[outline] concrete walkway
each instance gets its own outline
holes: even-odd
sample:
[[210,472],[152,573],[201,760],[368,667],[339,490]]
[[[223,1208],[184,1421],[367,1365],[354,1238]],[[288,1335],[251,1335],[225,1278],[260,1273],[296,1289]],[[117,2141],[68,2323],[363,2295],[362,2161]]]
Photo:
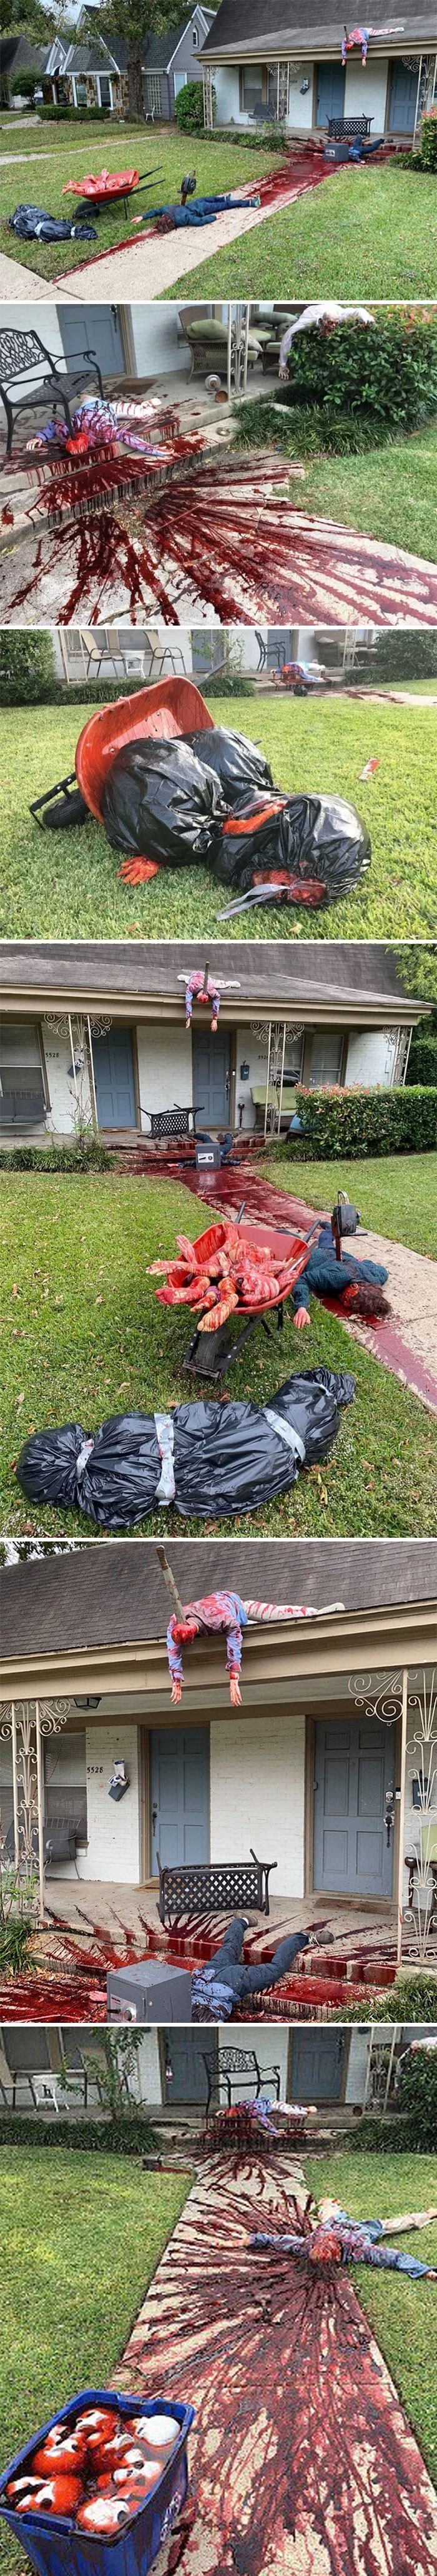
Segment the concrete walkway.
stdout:
[[[241,2160],[213,2157],[196,2180],[156,2272],[111,2386],[144,2399],[158,2393],[193,2404],[196,2413],[189,2441],[190,2488],[173,2543],[168,2537],[156,2561],[156,2576],[165,2576],[181,2562],[185,2576],[346,2576],[422,2576],[435,2576],[437,2561],[437,2499],[385,2362],[346,2274],[319,2275],[271,2252],[253,2250],[250,2240],[255,2229],[285,2233],[301,2225],[307,2190],[301,2163],[281,2149]],[[397,2282],[400,2309],[414,2334],[414,2320],[405,2282]],[[433,2290],[425,2283],[432,2333]]]

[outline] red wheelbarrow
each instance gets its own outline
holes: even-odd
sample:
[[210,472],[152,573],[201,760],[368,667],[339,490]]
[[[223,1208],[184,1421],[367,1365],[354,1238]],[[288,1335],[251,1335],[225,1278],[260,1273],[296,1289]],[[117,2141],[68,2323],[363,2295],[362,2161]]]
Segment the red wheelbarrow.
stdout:
[[[274,1300],[258,1300],[254,1305],[242,1298],[229,1323],[218,1325],[216,1331],[203,1329],[203,1318],[197,1324],[182,1364],[183,1370],[216,1381],[225,1375],[259,1320],[269,1336],[267,1316],[275,1314],[278,1332],[282,1330],[284,1309],[297,1280],[307,1265],[310,1237],[261,1224],[241,1223],[245,1203],[232,1223],[240,1226],[245,1242],[258,1248],[263,1246],[282,1264],[286,1261],[290,1268],[289,1280],[281,1295]],[[225,1246],[229,1226],[224,1222],[210,1226],[198,1239],[193,1248],[200,1274],[204,1262]],[[167,1285],[177,1288],[181,1280],[181,1265],[176,1259],[167,1276]],[[242,1330],[236,1340],[232,1338],[231,1324],[244,1317]],[[157,1293],[159,1303],[171,1303],[158,1288]]]
[[[64,778],[32,803],[29,810],[43,826],[49,818],[48,809],[52,806],[52,821],[56,821],[55,800],[61,796],[72,804],[71,792],[77,786],[85,805],[96,821],[103,823],[102,797],[108,775],[119,752],[135,740],[146,738],[170,739],[191,732],[211,729],[214,720],[196,686],[184,677],[172,676],[103,707],[90,716],[78,738],[75,757],[75,772]],[[150,876],[157,874],[157,862],[149,861]]]
[[77,209],[78,213],[86,212],[91,203],[97,214],[114,205],[122,202],[127,220],[129,198],[161,174],[162,165],[141,175],[136,168],[118,172],[111,172],[104,167],[100,173],[87,175],[80,181],[72,180],[64,185],[61,194],[72,193],[81,201]]

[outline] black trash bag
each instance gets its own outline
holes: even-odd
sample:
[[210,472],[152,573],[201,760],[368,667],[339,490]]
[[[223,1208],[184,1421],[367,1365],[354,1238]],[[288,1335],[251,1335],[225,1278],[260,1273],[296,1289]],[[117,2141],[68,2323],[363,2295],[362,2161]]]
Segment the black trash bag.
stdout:
[[336,797],[302,795],[297,797],[284,797],[277,815],[263,831],[261,816],[253,803],[253,835],[250,831],[250,803],[245,818],[240,814],[241,841],[235,826],[227,826],[224,839],[225,864],[215,872],[236,880],[243,893],[253,890],[256,901],[282,901],[311,908],[325,908],[351,891],[370,864],[371,846],[369,835],[355,807]]
[[19,237],[27,240],[38,239],[46,243],[75,239],[95,240],[97,235],[94,227],[88,223],[79,223],[69,219],[57,219],[40,207],[28,203],[17,207],[8,222],[8,227]]
[[[338,1434],[342,1407],[352,1401],[355,1389],[354,1377],[319,1368],[290,1379],[263,1409],[237,1398],[234,1402],[194,1401],[173,1409],[173,1447],[174,1505],[182,1516],[219,1519],[253,1511],[293,1486],[302,1467],[326,1457]],[[155,1505],[164,1470],[154,1417],[135,1414],[108,1419],[92,1441],[75,1425],[31,1436],[21,1451],[17,1468],[18,1480],[28,1499],[76,1505],[94,1524],[112,1531],[137,1524]]]
[[95,1525],[113,1529],[135,1524],[153,1507],[162,1466],[154,1417],[135,1414],[108,1418],[93,1440],[77,1424],[31,1436],[22,1449],[17,1464],[18,1481],[29,1500],[75,1504]]
[[278,790],[268,788],[262,792],[255,791],[237,811],[227,817],[223,825],[219,851],[213,862],[213,873],[220,882],[245,888],[257,882],[258,876],[262,882],[269,878],[269,873],[280,867],[279,846],[279,829],[282,813],[287,801]]
[[227,809],[218,779],[208,766],[201,764],[182,737],[160,741],[152,738],[134,739],[118,753],[105,784],[101,802],[101,810],[109,843],[127,857],[151,859],[175,867],[200,861],[211,862],[220,849],[222,828]]
[[271,768],[260,748],[235,731],[220,726],[207,729],[184,736],[198,759],[214,770],[219,779],[228,808],[234,813],[246,806],[251,790],[262,792],[273,787]]

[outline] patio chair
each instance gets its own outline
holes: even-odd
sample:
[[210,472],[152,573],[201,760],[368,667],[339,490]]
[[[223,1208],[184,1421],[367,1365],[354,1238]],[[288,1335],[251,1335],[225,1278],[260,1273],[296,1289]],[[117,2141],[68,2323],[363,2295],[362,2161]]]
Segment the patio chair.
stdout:
[[78,364],[69,365],[51,355],[36,330],[27,331],[9,327],[0,329],[0,394],[7,421],[7,439],[4,462],[11,454],[14,419],[26,411],[42,411],[46,414],[62,409],[69,434],[72,429],[72,411],[88,386],[97,382],[100,395],[104,399],[104,387],[99,363],[95,351],[88,348],[77,351]]
[[[193,316],[192,311],[181,308],[179,317],[183,335],[189,347],[192,362],[191,374],[204,376],[214,373],[227,380],[228,362],[228,326],[215,317],[203,314]],[[261,343],[259,334],[250,330],[248,348],[248,366],[252,369],[261,356]]]

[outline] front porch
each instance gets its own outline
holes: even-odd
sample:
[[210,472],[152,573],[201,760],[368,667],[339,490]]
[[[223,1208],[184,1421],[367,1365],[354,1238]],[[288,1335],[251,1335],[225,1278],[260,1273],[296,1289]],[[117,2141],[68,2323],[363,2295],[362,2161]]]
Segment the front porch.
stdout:
[[[397,1663],[381,1661],[381,1615],[376,1653],[374,1618],[320,1608],[317,1619],[287,1620],[279,1607],[262,1625],[262,1604],[255,1603],[243,1639],[242,1705],[230,1709],[224,1669],[224,1638],[206,1635],[185,1651],[184,1715],[174,1723],[163,1633],[133,1656],[117,1650],[118,1689],[107,1690],[114,1653],[74,1657],[76,1690],[72,1696],[71,1655],[58,1659],[56,1696],[3,1704],[3,1832],[22,1881],[39,1865],[39,1897],[31,1960],[38,1978],[84,1973],[96,1980],[104,2013],[107,1968],[140,1957],[189,1970],[213,1955],[238,1900],[225,1895],[222,1914],[188,1897],[158,1914],[157,1866],[202,1868],[211,1861],[232,1870],[253,1852],[273,1869],[270,1914],[250,1912],[244,1963],[269,1960],[288,1931],[311,1930],[311,1944],[281,1986],[260,1999],[260,2012],[292,2018],[320,2008],[322,2016],[346,1997],[390,1983],[403,1959],[434,1969],[437,1955],[436,1891],[437,1849],[434,1803],[436,1703],[429,1657],[399,1664],[401,1627],[434,1636],[434,1618],[396,1608]],[[220,1579],[227,1580],[221,1549]]]

